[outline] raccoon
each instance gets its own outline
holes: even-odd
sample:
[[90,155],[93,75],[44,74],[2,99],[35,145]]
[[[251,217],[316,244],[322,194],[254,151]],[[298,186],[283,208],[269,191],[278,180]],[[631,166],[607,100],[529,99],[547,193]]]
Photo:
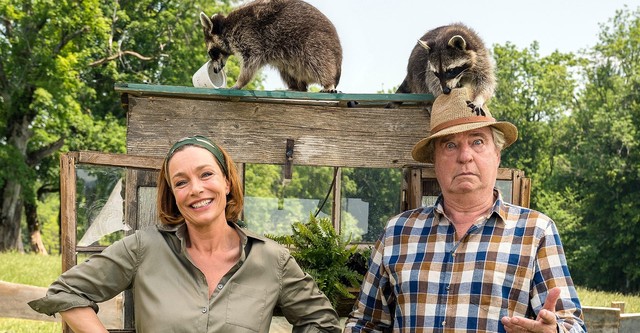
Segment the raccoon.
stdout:
[[[429,31],[419,39],[410,56],[407,67],[407,75],[395,93],[429,93],[436,97],[442,93],[447,94],[454,88],[463,86],[470,90],[473,100],[469,103],[476,115],[484,115],[483,107],[492,96],[496,86],[496,81],[493,62],[481,38],[470,28],[460,23],[442,26]],[[389,103],[388,107],[397,107],[401,102]]]
[[341,76],[342,50],[337,31],[329,19],[316,8],[302,0],[255,0],[233,10],[226,17],[220,13],[209,17],[204,13],[200,13],[200,21],[203,28],[206,47],[216,73],[222,70],[228,58],[232,54],[239,58],[241,65],[239,76],[232,89],[240,89],[249,83],[259,69],[266,65],[275,67],[290,90],[299,91],[307,91],[309,84],[317,83],[323,87],[323,92],[335,92]]

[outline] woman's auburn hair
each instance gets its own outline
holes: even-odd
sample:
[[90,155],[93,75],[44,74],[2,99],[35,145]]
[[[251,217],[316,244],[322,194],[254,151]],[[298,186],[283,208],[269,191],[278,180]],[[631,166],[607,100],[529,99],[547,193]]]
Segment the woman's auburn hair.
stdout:
[[[157,200],[158,216],[161,224],[168,225],[173,225],[181,223],[185,221],[177,206],[175,197],[172,190],[170,181],[167,177],[169,160],[163,162],[159,173],[157,185]],[[222,147],[218,146],[223,155],[228,173],[225,177],[230,182],[230,191],[226,198],[225,216],[227,221],[237,222],[240,218],[243,208],[244,199],[242,185],[239,178],[236,166],[231,157]],[[186,145],[176,150],[179,151],[187,147],[192,146],[205,149],[196,145]],[[219,166],[224,173],[224,168],[220,165]],[[168,157],[170,159],[175,153]]]

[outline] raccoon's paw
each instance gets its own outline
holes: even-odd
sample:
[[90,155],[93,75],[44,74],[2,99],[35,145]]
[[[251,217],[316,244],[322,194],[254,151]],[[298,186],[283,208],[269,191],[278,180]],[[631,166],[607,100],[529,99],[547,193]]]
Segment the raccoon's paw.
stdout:
[[324,89],[319,92],[326,93],[338,93],[340,92],[336,89]]
[[484,110],[483,110],[481,106],[477,106],[473,103],[469,101],[467,101],[467,105],[471,110],[471,112],[476,114],[478,116],[486,116],[486,114]]
[[400,107],[401,102],[390,102],[386,104],[384,108],[389,109],[396,109]]

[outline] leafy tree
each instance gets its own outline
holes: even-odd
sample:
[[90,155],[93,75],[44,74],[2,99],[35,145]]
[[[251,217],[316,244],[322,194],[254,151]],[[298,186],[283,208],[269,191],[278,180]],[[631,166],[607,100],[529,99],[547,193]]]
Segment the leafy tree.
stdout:
[[77,100],[86,85],[78,79],[79,69],[96,46],[90,41],[106,36],[108,25],[101,17],[98,1],[71,2],[35,1],[3,1],[0,5],[0,124],[1,148],[0,201],[2,205],[0,213],[0,250],[21,249],[22,243],[19,234],[23,205],[29,210],[35,207],[38,174],[48,171],[40,169],[41,163],[65,145],[67,139],[75,135],[78,127],[92,126],[93,119]]
[[[112,88],[116,82],[144,82],[158,84],[190,85],[190,75],[207,60],[198,16],[201,10],[210,14],[228,11],[235,0],[215,1],[194,0],[188,1],[104,1],[0,0],[0,164],[0,251],[22,248],[20,225],[23,209],[27,214],[27,222],[30,232],[37,236],[40,229],[35,201],[49,193],[58,191],[58,160],[60,152],[72,150],[95,150],[107,152],[125,152],[125,111],[117,102],[121,99]],[[227,72],[231,85],[237,75],[237,60],[228,61]],[[32,245],[36,251],[45,252],[41,243]],[[259,87],[260,77],[250,87]]]
[[538,45],[535,41],[528,49],[517,50],[513,44],[508,43],[503,46],[498,45],[494,47],[494,56],[496,60],[496,74],[498,78],[498,86],[494,98],[490,103],[490,109],[494,117],[514,123],[518,128],[518,141],[503,153],[502,166],[524,170],[527,176],[532,178],[539,184],[544,184],[554,169],[555,147],[560,143],[557,135],[562,120],[572,108],[574,94],[577,90],[577,82],[572,73],[578,62],[572,54],[564,54],[557,52],[542,58],[538,52]]
[[577,239],[574,245],[576,253],[574,274],[576,281],[582,285],[600,289],[636,292],[640,290],[640,187],[640,154],[638,150],[640,133],[640,10],[631,11],[626,8],[617,12],[607,25],[602,25],[598,44],[585,54],[590,61],[584,68],[586,83],[578,105],[573,111],[569,130],[564,133],[564,140],[570,143],[566,148],[567,165],[558,176],[558,181],[572,187],[572,193],[580,202],[580,219],[570,231]]

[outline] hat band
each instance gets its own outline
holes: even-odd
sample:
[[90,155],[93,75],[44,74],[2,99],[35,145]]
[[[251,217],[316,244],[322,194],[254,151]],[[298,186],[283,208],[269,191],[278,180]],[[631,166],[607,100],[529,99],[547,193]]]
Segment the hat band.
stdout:
[[444,129],[458,125],[465,124],[473,123],[486,122],[495,123],[496,121],[493,117],[479,116],[473,116],[469,117],[459,118],[442,123],[438,125],[431,129],[431,135],[435,134],[440,131]]

